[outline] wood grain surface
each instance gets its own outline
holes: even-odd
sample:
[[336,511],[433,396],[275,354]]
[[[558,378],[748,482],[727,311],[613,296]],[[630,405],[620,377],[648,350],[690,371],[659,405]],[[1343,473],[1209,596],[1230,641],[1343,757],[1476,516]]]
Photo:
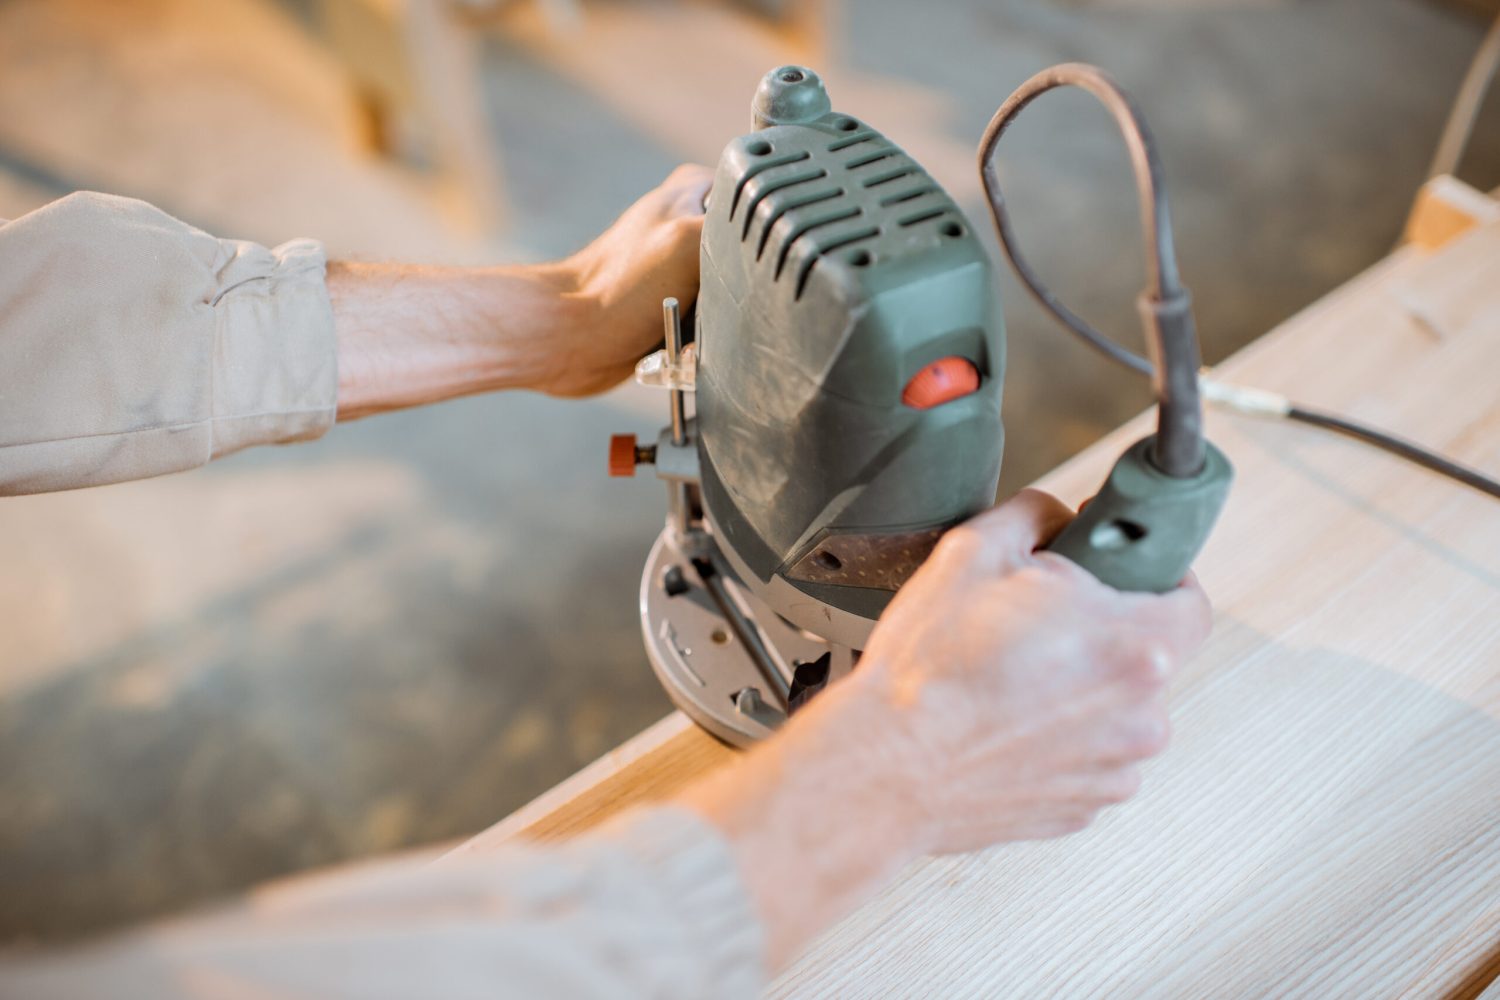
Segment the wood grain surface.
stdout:
[[[1278,422],[1210,414],[1209,433],[1237,465],[1238,484],[1196,571],[1216,604],[1215,634],[1173,682],[1174,746],[1147,768],[1144,792],[1078,836],[915,863],[874,900],[819,940],[770,990],[775,997],[1500,997],[1500,824],[1500,505],[1481,494],[1324,431]],[[1218,375],[1386,426],[1493,473],[1500,472],[1500,225],[1488,223],[1433,251],[1400,251],[1220,366]],[[520,833],[549,838],[583,829],[624,806],[665,796],[732,755],[675,715],[473,842],[474,848]],[[1073,503],[1089,496],[1115,457],[1146,425],[1137,420],[1050,475],[1040,484]]]

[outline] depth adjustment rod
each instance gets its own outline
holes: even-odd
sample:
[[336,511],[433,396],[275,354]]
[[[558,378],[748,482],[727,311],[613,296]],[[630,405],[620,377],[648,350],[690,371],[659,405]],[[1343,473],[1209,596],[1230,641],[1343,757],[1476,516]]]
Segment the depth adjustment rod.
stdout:
[[610,476],[631,477],[639,464],[656,465],[658,476],[668,482],[669,524],[681,538],[692,528],[693,508],[691,486],[697,479],[696,456],[686,413],[686,394],[693,387],[695,376],[695,358],[685,345],[679,302],[674,296],[663,299],[664,349],[642,360],[635,369],[638,383],[668,389],[669,424],[655,445],[640,445],[635,434],[611,435],[608,465]]

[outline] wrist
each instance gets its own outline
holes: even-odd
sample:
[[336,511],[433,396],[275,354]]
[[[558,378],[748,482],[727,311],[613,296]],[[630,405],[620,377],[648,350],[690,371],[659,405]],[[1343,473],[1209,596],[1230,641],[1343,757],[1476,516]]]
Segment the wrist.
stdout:
[[569,388],[581,378],[590,378],[598,347],[590,342],[591,335],[599,329],[604,305],[573,259],[553,263],[485,269],[475,273],[475,279],[484,291],[484,300],[477,326],[470,331],[478,348],[484,352],[488,382],[474,391],[508,388],[522,388],[554,395],[573,395]]
[[[528,278],[547,302],[537,317],[538,336],[529,343],[535,353],[530,359],[531,380],[523,387],[558,397],[588,396],[618,384],[621,378],[621,361],[610,353],[611,304],[608,285],[577,254],[563,261],[527,267]],[[634,355],[624,364],[627,372],[634,363]]]
[[765,924],[770,966],[778,969],[819,933],[871,895],[905,865],[923,853],[927,840],[924,814],[911,808],[903,762],[888,759],[892,742],[885,738],[886,704],[873,686],[852,684],[853,678],[822,694],[779,733],[732,766],[689,790],[680,801],[724,833]]
[[900,834],[914,857],[933,852],[936,837],[934,817],[929,794],[933,750],[911,727],[913,692],[904,690],[889,661],[866,651],[851,676],[830,692],[850,701],[855,723],[845,727],[839,738],[845,753],[862,761],[881,793],[881,803],[892,810],[900,827]]
[[[879,684],[866,683],[874,678],[851,677],[823,693],[765,743],[752,749],[735,767],[710,778],[692,790],[695,803],[708,806],[726,827],[748,826],[771,814],[817,814],[825,834],[836,839],[878,834],[875,843],[898,864],[921,855],[929,846],[927,812],[912,806],[919,798],[913,775],[919,770],[907,754],[908,741],[896,731],[897,721]],[[759,801],[773,795],[776,803]]]

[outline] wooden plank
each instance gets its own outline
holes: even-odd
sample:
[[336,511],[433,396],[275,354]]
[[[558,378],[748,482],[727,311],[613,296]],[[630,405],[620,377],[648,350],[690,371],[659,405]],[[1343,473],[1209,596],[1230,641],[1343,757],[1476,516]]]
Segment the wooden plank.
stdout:
[[[1451,937],[1452,943],[1406,991],[1406,996],[1417,997],[1443,996],[1447,1000],[1467,1000],[1478,997],[1500,998],[1500,903],[1471,925]],[[1467,975],[1457,978],[1453,975],[1456,968],[1470,970]]]
[[[1197,571],[1217,606],[1215,635],[1173,683],[1174,748],[1148,767],[1144,793],[1078,836],[916,863],[881,895],[822,938],[772,988],[775,996],[1479,996],[1500,966],[1500,504],[1359,444],[1297,425],[1210,414],[1209,432],[1237,465],[1239,481]],[[1220,366],[1219,375],[1386,425],[1481,468],[1500,471],[1500,223],[1463,233],[1432,253],[1406,248]],[[674,718],[497,831],[554,835],[581,829],[626,804],[665,794],[729,756]],[[1122,447],[1144,430],[1137,420],[1050,475],[1041,484],[1074,503],[1089,495]]]
[[516,836],[545,841],[568,837],[584,831],[629,807],[667,799],[690,783],[733,759],[736,752],[707,734],[681,714],[675,712],[507,818],[456,848],[454,854],[483,851]]

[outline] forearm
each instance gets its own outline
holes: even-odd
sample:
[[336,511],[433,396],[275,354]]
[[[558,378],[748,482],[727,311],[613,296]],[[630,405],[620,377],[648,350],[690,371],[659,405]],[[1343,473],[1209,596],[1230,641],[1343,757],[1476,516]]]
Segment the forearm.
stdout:
[[337,337],[339,378],[338,418],[347,419],[499,388],[525,388],[560,396],[583,396],[607,390],[628,376],[637,360],[662,342],[661,301],[668,295],[689,303],[695,294],[702,205],[711,175],[703,168],[683,167],[636,203],[602,236],[563,262],[537,266],[466,268],[347,263],[329,264],[327,281]]
[[679,803],[703,816],[725,836],[765,927],[768,969],[780,970],[816,937],[870,896],[923,850],[922,819],[910,796],[902,792],[904,762],[887,758],[899,742],[881,731],[886,714],[864,685],[840,684],[809,705],[774,739],[754,748],[744,759],[688,790]]
[[568,264],[482,268],[457,268],[335,262],[328,267],[328,287],[334,316],[339,372],[338,419],[343,420],[495,389],[524,388],[548,391],[568,366],[588,362],[575,349],[575,332],[588,327],[594,299],[581,289],[576,272]]
[[571,1000],[642,997],[664,1000],[752,1000],[762,984],[760,929],[721,840],[681,811],[658,809],[635,814],[565,845],[507,844],[489,852],[451,856],[438,865],[417,857],[371,862],[334,872],[304,876],[257,893],[245,905],[159,925],[80,951],[0,958],[0,996],[45,1000],[140,997],[156,1000],[201,1000],[206,996],[357,997],[367,1000],[408,1000],[413,997],[565,997]]

